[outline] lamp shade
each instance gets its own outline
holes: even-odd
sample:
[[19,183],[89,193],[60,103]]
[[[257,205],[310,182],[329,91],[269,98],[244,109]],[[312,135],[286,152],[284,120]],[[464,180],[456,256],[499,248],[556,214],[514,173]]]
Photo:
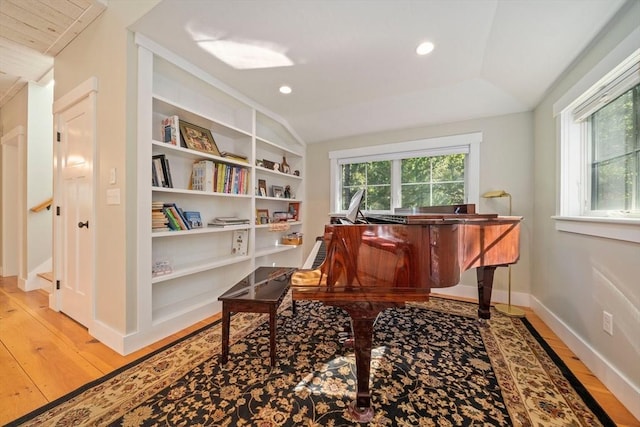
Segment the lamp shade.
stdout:
[[511,195],[504,190],[496,190],[494,191],[490,191],[486,192],[481,196],[484,198],[491,198],[508,197]]

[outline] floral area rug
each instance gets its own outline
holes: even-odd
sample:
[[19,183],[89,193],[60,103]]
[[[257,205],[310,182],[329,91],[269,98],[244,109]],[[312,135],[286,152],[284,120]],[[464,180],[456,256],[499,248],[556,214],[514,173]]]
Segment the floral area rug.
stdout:
[[[227,364],[220,366],[221,324],[216,323],[15,421],[11,425],[65,426],[72,425],[155,426],[344,426],[361,425],[349,418],[347,407],[355,398],[356,379],[354,352],[342,344],[344,333],[350,330],[350,319],[344,311],[315,302],[297,301],[295,317],[288,298],[279,311],[277,332],[277,366],[269,366],[269,329],[266,315],[243,313],[232,316],[230,357]],[[375,325],[370,382],[374,415],[371,426],[615,426],[525,320],[506,317],[493,310],[490,322],[479,322],[476,317],[477,305],[436,298],[427,303],[408,303],[406,307],[389,309],[381,313]]]

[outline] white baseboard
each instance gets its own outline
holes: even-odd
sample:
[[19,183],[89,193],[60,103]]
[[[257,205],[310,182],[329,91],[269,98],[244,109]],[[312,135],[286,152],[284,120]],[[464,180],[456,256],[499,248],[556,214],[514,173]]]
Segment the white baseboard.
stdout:
[[640,419],[640,390],[636,387],[601,355],[579,336],[560,319],[556,316],[535,298],[531,297],[533,310],[567,346],[570,350],[574,352],[589,369],[636,418]]
[[107,325],[94,319],[88,329],[88,333],[103,344],[122,355],[126,355],[123,343],[126,336]]
[[93,320],[92,325],[88,328],[89,334],[121,355],[127,355],[144,347],[152,344],[184,329],[192,326],[198,322],[203,320],[222,310],[222,304],[218,300],[207,304],[199,308],[155,324],[143,333],[137,332],[126,334],[122,334],[109,326],[97,320]]

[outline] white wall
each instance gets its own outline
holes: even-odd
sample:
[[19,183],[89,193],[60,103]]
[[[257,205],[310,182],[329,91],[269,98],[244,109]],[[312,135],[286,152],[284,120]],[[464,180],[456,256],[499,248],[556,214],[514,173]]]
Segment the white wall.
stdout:
[[[86,80],[95,76],[98,81],[97,104],[97,143],[95,168],[97,173],[94,195],[96,199],[95,228],[95,287],[94,291],[96,328],[121,337],[136,329],[136,274],[135,218],[138,213],[135,201],[135,175],[130,169],[136,164],[135,149],[136,109],[136,65],[132,35],[126,28],[156,4],[159,0],[139,0],[134,2],[111,2],[105,12],[74,40],[55,58],[54,65],[56,85],[53,98],[58,99]],[[106,205],[106,195],[108,189],[120,189],[121,205]],[[109,173],[112,168],[116,170],[116,184],[109,184]]]
[[[522,225],[520,259],[512,268],[512,304],[528,305],[528,296],[531,291],[531,236],[533,224],[533,132],[533,113],[521,113],[496,117],[411,129],[396,130],[307,145],[306,175],[315,178],[307,181],[306,198],[303,208],[305,218],[305,255],[310,251],[316,236],[322,235],[324,226],[328,221],[330,194],[329,162],[328,153],[335,150],[369,146],[475,132],[483,132],[483,141],[480,145],[480,194],[490,190],[504,189],[513,195],[513,214],[525,216]],[[460,288],[441,291],[464,296],[478,297],[475,272],[468,272],[463,275]],[[507,199],[481,199],[477,212],[508,214]],[[506,302],[507,274],[506,269],[498,269],[494,281],[493,301]]]
[[[639,419],[640,415],[640,244],[557,231],[551,217],[557,213],[559,181],[557,171],[559,164],[557,130],[552,108],[553,104],[623,39],[640,26],[640,1],[631,3],[601,37],[563,77],[535,110],[535,194],[534,198],[532,291],[535,309],[587,365]],[[610,336],[602,330],[602,313],[604,309],[614,315],[614,335]],[[640,39],[635,46],[640,47]]]

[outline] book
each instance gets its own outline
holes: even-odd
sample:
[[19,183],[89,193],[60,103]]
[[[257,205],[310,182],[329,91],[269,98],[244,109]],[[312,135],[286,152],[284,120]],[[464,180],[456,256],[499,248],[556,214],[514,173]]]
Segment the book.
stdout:
[[169,231],[170,229],[168,222],[168,219],[163,211],[164,204],[160,201],[152,201],[152,231]]
[[[157,156],[153,156],[152,162],[152,166],[156,180],[156,185],[159,187],[166,187],[166,183],[164,175],[162,161],[160,155],[155,155]],[[152,178],[153,181],[153,175]]]
[[243,219],[235,217],[217,217],[210,221],[209,221],[208,225],[213,226],[229,226],[234,225],[249,224],[249,219]]
[[188,230],[191,228],[182,210],[174,203],[165,203],[164,206],[170,209],[173,215],[180,226],[180,229],[184,230]]
[[165,142],[178,146],[180,145],[179,117],[177,115],[173,115],[166,118],[162,120],[162,130],[163,142]]
[[207,160],[202,160],[194,163],[192,173],[192,190],[214,192],[215,169],[215,165],[214,162]]
[[235,255],[247,255],[248,247],[248,230],[234,230],[232,236],[232,246],[231,253]]
[[248,157],[244,155],[233,153],[226,151],[222,151],[221,154],[222,157],[228,158],[232,160],[248,163]]
[[192,229],[197,228],[201,228],[203,224],[202,223],[200,212],[194,211],[184,211],[184,216],[188,223]]
[[169,228],[172,230],[178,231],[181,230],[181,227],[174,215],[169,207],[163,207],[163,211],[166,217],[167,217]]
[[169,164],[168,160],[164,154],[158,154],[152,156],[154,169],[157,176],[157,181],[160,187],[172,188],[173,186]]
[[165,157],[162,158],[163,171],[165,174],[165,179],[167,183],[167,187],[169,188],[173,188],[173,186],[170,168],[169,164],[169,160]]

